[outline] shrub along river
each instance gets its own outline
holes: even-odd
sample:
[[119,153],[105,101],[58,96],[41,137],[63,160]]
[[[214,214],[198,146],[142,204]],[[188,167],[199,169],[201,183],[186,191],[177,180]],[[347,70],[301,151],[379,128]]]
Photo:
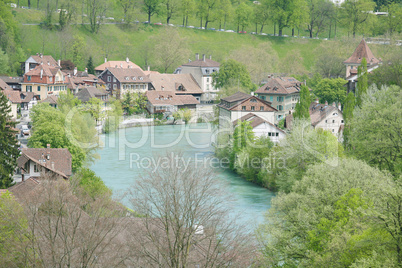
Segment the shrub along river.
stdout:
[[[229,170],[217,166],[217,159],[212,160],[214,156],[212,144],[213,140],[213,130],[208,124],[191,124],[189,125],[179,125],[147,126],[121,129],[113,133],[100,135],[103,145],[98,151],[100,159],[93,164],[92,168],[97,175],[101,177],[107,186],[113,190],[114,196],[118,197],[123,195],[140,177],[151,165],[152,161],[157,161],[158,157],[173,152],[181,152],[185,161],[191,161],[199,165],[203,165],[212,170],[217,181],[222,182],[225,189],[221,189],[231,194],[232,198],[226,201],[226,205],[234,215],[238,215],[239,222],[246,225],[251,232],[256,226],[264,221],[264,214],[270,207],[270,201],[274,193],[264,188],[249,182]],[[129,201],[123,198],[122,203],[130,207]]]

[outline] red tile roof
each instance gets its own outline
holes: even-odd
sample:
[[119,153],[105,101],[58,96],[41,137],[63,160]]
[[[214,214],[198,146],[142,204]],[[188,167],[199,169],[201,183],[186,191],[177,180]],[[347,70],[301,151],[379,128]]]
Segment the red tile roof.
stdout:
[[96,71],[103,71],[108,68],[122,68],[126,69],[131,68],[137,68],[142,70],[139,66],[134,63],[130,61],[108,61],[100,65],[95,68]]
[[60,68],[47,65],[38,65],[33,69],[25,74],[25,76],[40,76],[41,74],[41,70],[43,70],[42,76],[47,76],[51,77],[55,75],[58,71]]
[[21,103],[20,91],[19,93],[19,91],[9,90],[2,90],[4,91],[0,91],[13,103]]
[[170,105],[179,106],[186,105],[199,104],[199,102],[196,98],[191,95],[176,95],[175,92],[169,91],[159,91],[154,90],[150,91],[147,91],[146,94],[147,97],[149,102],[154,106],[159,105]]
[[[162,74],[153,72],[148,75],[149,78],[152,82],[153,87],[157,90],[161,90],[170,91],[174,91],[178,94],[199,94],[203,93],[203,92],[198,84],[195,80],[192,74]],[[183,90],[179,90],[180,87]]]
[[256,93],[262,93],[279,94],[283,94],[285,95],[300,92],[300,88],[302,83],[296,79],[292,77],[278,77],[276,78],[272,78],[264,85],[257,90],[256,89]]
[[249,113],[245,115],[237,120],[233,121],[234,126],[236,126],[240,120],[242,122],[246,121],[250,122],[250,127],[251,125],[253,129],[254,128],[264,123],[266,123],[270,125],[275,128],[281,132],[285,134],[285,132],[284,131],[268,121],[258,116],[253,113]]
[[196,60],[188,63],[182,64],[182,66],[201,67],[219,67],[220,65],[220,63],[207,58],[205,60],[201,59]]
[[344,64],[360,64],[363,58],[366,58],[367,64],[370,65],[374,65],[379,63],[380,62],[374,55],[368,46],[364,39],[362,39],[362,40],[355,50],[351,57],[349,57],[345,62],[344,60]]
[[0,81],[0,88],[1,90],[5,90],[9,89],[12,90],[12,88],[8,86],[6,82],[4,82],[1,78]]
[[15,197],[20,198],[24,197],[37,187],[40,183],[37,179],[31,177],[24,181],[20,182],[13,186],[8,189]]
[[50,66],[57,67],[59,67],[57,61],[50,55],[45,55],[41,56],[37,55],[33,55],[31,56],[38,64],[43,63],[43,65],[47,65],[50,64]]
[[149,78],[144,73],[140,68],[130,68],[126,69],[122,68],[114,68],[110,67],[112,68],[107,68],[116,78],[118,80],[122,83],[147,83],[151,82]]

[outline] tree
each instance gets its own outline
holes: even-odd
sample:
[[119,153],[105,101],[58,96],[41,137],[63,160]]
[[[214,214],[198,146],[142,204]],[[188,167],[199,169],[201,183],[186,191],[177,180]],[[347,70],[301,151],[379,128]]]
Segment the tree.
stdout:
[[[168,27],[161,30],[159,34],[151,37],[151,42],[155,44],[153,53],[155,65],[166,74],[168,70],[172,71],[179,65],[187,59],[191,51],[188,48],[188,43],[186,38],[180,36],[178,31],[172,27]],[[165,42],[161,42],[162,39]]]
[[335,8],[333,3],[329,1],[323,0],[307,0],[308,8],[309,19],[308,28],[310,36],[312,39],[315,32],[317,37],[319,33],[325,25],[330,17],[330,16],[334,9]]
[[182,14],[183,21],[182,25],[186,27],[187,27],[188,23],[188,18],[193,14],[195,7],[195,1],[193,0],[183,0],[182,2],[181,0],[180,10],[181,16]]
[[302,85],[301,87],[300,94],[300,98],[297,103],[295,107],[295,111],[293,115],[294,119],[306,119],[310,120],[309,108],[311,103],[311,98],[309,88],[306,86]]
[[0,189],[5,189],[13,185],[13,176],[15,169],[17,165],[17,161],[16,161],[19,156],[19,152],[16,138],[17,132],[13,130],[15,123],[11,119],[10,112],[11,114],[11,108],[8,100],[4,93],[0,91],[0,164]]
[[374,83],[379,87],[383,85],[396,85],[402,88],[402,56],[399,50],[397,50],[387,57],[381,67],[374,70],[368,77],[370,85]]
[[234,51],[230,54],[230,58],[235,59],[239,62],[245,66],[250,75],[252,82],[257,85],[261,85],[263,81],[267,78],[269,74],[274,73],[275,68],[278,63],[278,56],[272,48],[269,42],[264,42],[256,47],[252,46],[244,46]]
[[364,23],[368,20],[370,15],[368,11],[374,10],[375,4],[372,0],[346,0],[341,5],[344,15],[343,15],[346,27],[349,27],[354,37],[355,37],[356,33],[363,28]]
[[251,127],[250,122],[246,121],[240,122],[242,121],[238,121],[238,123],[234,131],[233,135],[232,150],[230,156],[230,168],[235,171],[236,161],[237,157],[240,152],[247,147],[252,145],[254,141],[255,138],[252,126]]
[[[271,15],[271,13],[269,7],[269,0],[263,0],[260,5],[254,5],[253,14],[254,18],[253,20],[256,26],[256,33],[258,33],[259,31],[260,35],[263,31],[264,26],[266,25]],[[260,30],[257,29],[258,25],[261,25]]]
[[235,17],[234,19],[237,25],[237,32],[241,31],[244,31],[244,27],[248,26],[250,22],[250,15],[251,17],[252,9],[245,3],[243,2],[236,8],[235,13]]
[[107,197],[111,198],[112,191],[106,186],[100,177],[96,176],[95,172],[87,168],[81,168],[71,179],[72,185],[80,187],[86,194],[94,200],[98,198],[107,198]]
[[83,55],[85,52],[84,50],[86,46],[84,38],[80,36],[76,35],[74,38],[73,43],[71,47],[72,59],[73,63],[77,66],[78,65],[84,65],[83,59]]
[[347,89],[343,86],[346,84],[346,80],[345,80],[341,78],[331,79],[325,78],[320,81],[313,91],[314,94],[318,97],[320,102],[323,103],[326,101],[330,104],[334,102],[343,104],[347,94]]
[[365,58],[363,58],[360,66],[358,66],[358,79],[357,86],[355,94],[356,94],[356,102],[357,106],[361,106],[362,98],[366,93],[368,88],[368,83],[367,74],[368,76],[367,67],[367,62]]
[[9,59],[7,54],[0,49],[0,74],[4,75],[8,74],[9,70]]
[[[59,30],[64,30],[71,22],[75,13],[75,5],[71,4],[69,0],[67,3],[67,5],[61,5],[61,9],[59,15]],[[65,10],[67,11],[64,11]]]
[[245,66],[237,61],[232,59],[228,60],[223,62],[220,66],[219,72],[216,72],[212,74],[214,86],[217,88],[232,87],[237,87],[240,91],[240,87],[245,90],[249,92],[257,87],[251,82],[250,76]]
[[90,56],[87,63],[88,74],[93,74],[94,76],[95,72],[95,68],[93,62],[92,56]]
[[[267,216],[268,221],[259,229],[259,237],[265,247],[263,252],[266,260],[266,266],[305,267],[369,267],[352,265],[368,257],[375,257],[383,261],[380,266],[387,262],[387,267],[396,267],[396,246],[389,247],[393,237],[386,233],[385,223],[390,223],[401,210],[393,205],[387,206],[385,199],[390,200],[390,195],[384,194],[395,186],[393,180],[389,175],[369,166],[364,162],[352,159],[340,159],[338,165],[333,166],[323,163],[311,166],[300,182],[296,183],[289,194],[280,194],[271,201],[272,206]],[[376,213],[386,210],[388,214],[394,207],[393,215],[380,225]],[[383,213],[383,219],[391,215]]]
[[148,21],[149,25],[151,22],[151,18],[154,14],[158,13],[158,12],[160,8],[161,2],[160,0],[143,0],[143,7],[144,13],[145,11],[148,16]]
[[290,22],[291,22],[292,16],[298,14],[298,10],[299,10],[305,6],[306,6],[306,3],[302,0],[301,1],[297,0],[270,0],[269,5],[271,11],[273,15],[272,17],[272,21],[276,24],[278,25],[279,31],[279,36],[282,36],[283,30],[284,28],[289,26]]
[[[226,29],[226,24],[229,20],[233,14],[233,8],[232,4],[230,0],[221,0],[219,3],[218,13],[217,15],[217,19],[219,23],[219,29],[225,29]],[[222,27],[222,21],[223,23],[223,28]]]
[[134,0],[118,0],[119,5],[122,7],[123,11],[124,20],[127,24],[129,22],[128,18],[128,14],[130,11],[130,10],[134,8],[135,2]]
[[320,129],[313,129],[309,120],[301,120],[295,119],[292,124],[292,132],[286,136],[286,138],[280,141],[279,146],[274,153],[273,157],[277,160],[277,165],[271,167],[270,174],[273,178],[272,180],[279,191],[290,192],[297,181],[300,181],[310,165],[318,163],[325,163],[331,166],[337,165],[337,158],[343,156],[343,148],[338,142],[336,137],[331,132]]
[[347,96],[344,103],[343,110],[343,117],[345,124],[343,135],[344,148],[348,150],[350,149],[350,145],[349,143],[350,137],[350,133],[352,126],[350,123],[352,120],[353,114],[356,104],[355,96],[354,96],[353,92],[350,92]]
[[99,30],[107,9],[107,1],[105,0],[84,0],[86,1],[87,9],[89,12],[88,17],[90,24],[90,29],[92,33],[98,33]]
[[139,227],[132,231],[134,239],[140,246],[135,248],[147,260],[147,264],[153,267],[194,267],[198,265],[205,267],[225,266],[229,265],[243,267],[249,266],[252,247],[248,242],[247,238],[233,222],[234,218],[227,216],[228,209],[222,207],[222,198],[225,194],[216,182],[213,175],[207,172],[205,168],[195,166],[183,167],[181,155],[170,153],[158,159],[166,163],[143,176],[133,187],[130,196],[133,209],[144,216]]
[[162,13],[164,13],[166,17],[166,23],[169,24],[173,16],[179,11],[180,5],[180,1],[178,0],[162,0],[162,3],[161,3],[164,7],[164,9],[162,9]]
[[402,142],[400,135],[402,128],[402,108],[401,110],[402,91],[400,87],[396,86],[384,87],[380,90],[373,85],[367,94],[362,97],[362,105],[354,110],[353,116],[349,122],[352,127],[350,135],[350,145],[352,149],[350,153],[357,158],[365,161],[369,164],[378,168],[388,170],[397,178],[402,172],[402,157],[401,150]]
[[203,27],[202,22],[204,19],[205,25],[204,24],[206,30],[208,27],[208,23],[216,20],[217,11],[216,8],[218,6],[219,2],[218,0],[199,0],[198,11],[199,16],[201,20],[201,27],[202,25]]
[[384,7],[383,10],[387,12],[388,12],[388,16],[386,16],[386,27],[388,31],[391,35],[395,32],[400,32],[402,28],[402,8],[400,4],[396,3],[390,3],[389,5]]

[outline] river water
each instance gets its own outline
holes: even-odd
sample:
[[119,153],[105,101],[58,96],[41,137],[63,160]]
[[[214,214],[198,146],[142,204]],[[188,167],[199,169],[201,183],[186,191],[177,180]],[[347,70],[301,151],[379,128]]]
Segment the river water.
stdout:
[[[211,144],[213,140],[213,130],[208,124],[194,124],[190,125],[168,125],[151,127],[147,126],[122,129],[113,133],[101,135],[103,146],[98,151],[100,159],[95,162],[91,168],[113,191],[114,196],[120,197],[132,186],[143,172],[149,167],[155,156],[173,152],[181,152],[186,160],[190,160],[194,163],[207,164],[208,169],[210,161],[214,156]],[[214,166],[213,170],[216,180],[223,182],[224,191],[228,192],[232,197],[226,205],[238,219],[239,223],[246,225],[249,231],[253,231],[257,225],[265,221],[264,214],[270,207],[270,201],[274,193],[266,189],[246,181],[233,172]],[[121,202],[130,207],[129,201],[123,198]]]

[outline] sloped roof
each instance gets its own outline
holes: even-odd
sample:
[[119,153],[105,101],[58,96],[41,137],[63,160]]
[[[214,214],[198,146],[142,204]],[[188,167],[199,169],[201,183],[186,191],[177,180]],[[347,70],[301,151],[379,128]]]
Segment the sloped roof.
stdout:
[[150,103],[155,106],[158,105],[172,105],[177,106],[186,105],[199,104],[199,102],[194,96],[190,95],[176,95],[175,92],[171,91],[162,91],[152,90],[146,92],[146,95]]
[[107,93],[93,86],[89,86],[82,89],[77,93],[75,95],[77,98],[83,102],[88,102],[90,99],[95,97],[107,95]]
[[36,188],[40,183],[39,180],[36,179],[31,177],[24,181],[20,182],[13,186],[8,189],[15,197],[20,198],[24,197],[25,196],[30,192]]
[[38,65],[33,69],[25,74],[25,75],[32,76],[40,76],[41,74],[41,70],[43,70],[42,76],[54,76],[60,69],[56,67],[54,67],[47,65]]
[[108,61],[96,67],[95,70],[99,71],[103,71],[108,68],[122,68],[126,69],[131,68],[137,68],[142,70],[139,66],[134,63],[130,61]]
[[41,55],[43,56],[35,55],[30,56],[35,60],[37,64],[43,63],[43,65],[47,65],[50,64],[50,66],[57,67],[59,67],[57,61],[50,55]]
[[234,126],[236,126],[237,125],[239,121],[243,122],[245,121],[249,121],[250,123],[250,127],[251,125],[253,129],[254,128],[264,123],[266,123],[270,125],[275,128],[281,132],[285,134],[285,132],[284,131],[268,121],[258,116],[253,113],[249,113],[245,115],[237,120],[233,121]]
[[[198,84],[195,80],[192,74],[170,74],[150,73],[148,76],[152,83],[153,87],[157,90],[161,90],[163,87],[165,91],[174,91],[178,94],[199,94],[203,93],[203,92]],[[182,87],[183,91],[178,90]]]
[[301,82],[296,79],[292,77],[275,77],[277,78],[272,78],[264,85],[257,90],[256,89],[256,93],[262,93],[281,94],[290,94],[295,93],[300,91],[301,83]]
[[57,104],[58,100],[58,96],[54,95],[51,95],[49,96],[45,99],[40,102],[44,103]]
[[220,63],[210,59],[206,58],[204,59],[206,60],[201,59],[195,60],[181,65],[183,66],[200,67],[219,67],[220,65]]
[[331,105],[325,104],[321,104],[313,102],[310,106],[309,110],[311,121],[312,126],[316,127],[315,126],[334,112],[336,112],[341,115],[342,115],[342,113],[338,108]]
[[234,94],[230,96],[221,99],[221,100],[232,103],[233,102],[242,101],[251,97],[251,95],[250,95],[239,91]]
[[143,72],[140,68],[126,68],[128,69],[121,68],[114,68],[110,67],[112,68],[107,68],[116,78],[118,80],[122,83],[147,83],[151,82],[148,77]]
[[345,62],[344,60],[344,64],[360,64],[363,58],[366,58],[367,64],[370,65],[378,64],[380,62],[374,55],[368,46],[364,39],[362,39],[362,40],[357,47],[351,57],[349,57]]
[[[26,161],[31,160],[39,164],[47,169],[52,171],[66,178],[72,175],[72,158],[70,153],[67,148],[23,148],[21,152],[21,156],[17,160],[19,167],[23,169]],[[49,159],[47,159],[47,155],[49,155]],[[52,168],[52,164],[54,164],[54,168]]]
[[19,93],[19,91],[9,90],[2,90],[4,91],[0,91],[13,103],[21,103],[20,91]]
[[[36,97],[38,101],[39,99],[40,101],[40,95],[36,95],[32,92],[19,92],[20,94],[21,99],[21,103],[28,103],[34,98],[32,97]],[[25,96],[25,98],[21,97],[24,96]]]
[[0,79],[0,89],[3,90],[8,90],[6,89],[12,90],[12,88],[8,86],[8,84],[2,79]]

